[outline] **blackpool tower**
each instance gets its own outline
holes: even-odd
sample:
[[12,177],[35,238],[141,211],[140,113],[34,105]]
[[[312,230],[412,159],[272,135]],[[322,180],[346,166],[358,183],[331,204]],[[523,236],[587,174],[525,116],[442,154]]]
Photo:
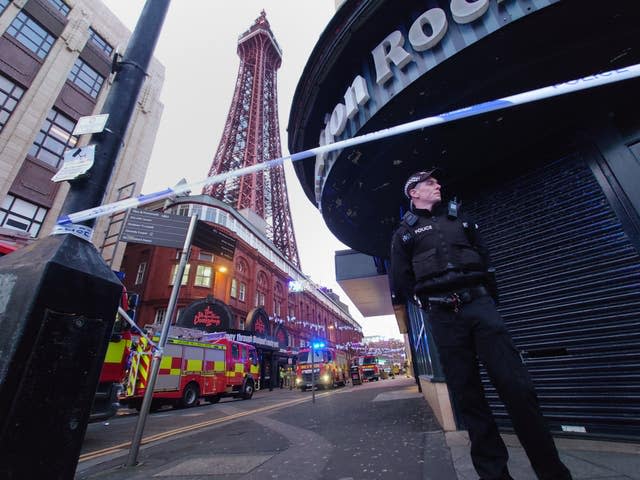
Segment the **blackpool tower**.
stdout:
[[[282,52],[271,30],[263,10],[252,26],[239,37],[237,51],[241,59],[232,102],[226,121],[222,137],[209,172],[210,176],[249,166],[282,156],[278,119],[276,70],[281,66]],[[266,224],[266,233],[276,246],[294,265],[301,267],[290,212],[284,170],[281,165],[270,169],[229,179],[223,183],[208,186],[203,189],[203,194],[208,194],[232,206],[239,211],[247,209],[258,215]]]

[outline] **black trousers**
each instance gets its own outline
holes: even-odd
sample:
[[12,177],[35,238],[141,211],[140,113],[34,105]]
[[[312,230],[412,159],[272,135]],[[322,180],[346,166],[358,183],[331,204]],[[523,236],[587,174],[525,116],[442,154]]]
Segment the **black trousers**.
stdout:
[[448,385],[460,408],[460,412],[468,430],[471,443],[471,457],[475,468],[482,480],[512,479],[507,468],[508,452],[500,436],[481,383],[478,359],[484,364],[491,380],[511,418],[513,426],[538,478],[542,480],[571,480],[571,474],[559,458],[553,439],[542,415],[531,379],[490,296],[483,296],[461,306],[456,313],[448,306],[432,305],[427,312]]

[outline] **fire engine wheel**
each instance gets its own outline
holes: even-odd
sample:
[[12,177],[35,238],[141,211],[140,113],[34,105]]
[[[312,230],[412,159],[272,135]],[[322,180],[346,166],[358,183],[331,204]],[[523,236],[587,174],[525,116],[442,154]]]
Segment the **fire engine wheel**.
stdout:
[[188,408],[192,407],[196,405],[199,397],[199,389],[196,383],[190,383],[185,386],[183,392],[182,397],[180,401],[180,406],[183,408]]
[[246,380],[242,388],[241,398],[247,400],[252,398],[254,391],[254,384],[253,380]]

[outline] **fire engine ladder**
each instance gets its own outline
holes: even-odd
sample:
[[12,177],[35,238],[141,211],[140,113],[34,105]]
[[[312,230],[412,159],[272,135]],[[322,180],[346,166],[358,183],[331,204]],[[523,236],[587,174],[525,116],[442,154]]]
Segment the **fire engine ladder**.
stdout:
[[[102,244],[100,248],[100,253],[103,257],[106,263],[111,267],[115,257],[117,246],[127,213],[126,211],[113,214],[109,218],[109,222],[105,231],[105,236]],[[116,201],[124,200],[133,196],[136,183],[133,182],[118,189]]]

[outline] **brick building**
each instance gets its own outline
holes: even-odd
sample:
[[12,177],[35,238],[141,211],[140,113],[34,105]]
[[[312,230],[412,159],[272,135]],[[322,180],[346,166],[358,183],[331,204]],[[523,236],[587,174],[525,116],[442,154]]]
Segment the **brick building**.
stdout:
[[[294,361],[299,348],[308,345],[312,339],[322,338],[330,345],[345,349],[362,340],[362,330],[335,293],[310,282],[303,273],[279,252],[249,211],[239,212],[228,205],[207,195],[178,198],[164,209],[166,213],[190,216],[197,213],[199,219],[235,240],[235,252],[231,260],[194,246],[183,276],[177,304],[177,315],[172,321],[186,327],[193,316],[185,320],[189,306],[210,296],[209,307],[215,311],[216,323],[210,331],[226,331],[240,335],[240,339],[256,344],[261,358],[263,378],[269,370],[289,363],[289,358]],[[180,249],[128,243],[121,268],[125,273],[125,285],[130,293],[138,293],[140,300],[135,319],[141,325],[163,321],[180,259]]]

